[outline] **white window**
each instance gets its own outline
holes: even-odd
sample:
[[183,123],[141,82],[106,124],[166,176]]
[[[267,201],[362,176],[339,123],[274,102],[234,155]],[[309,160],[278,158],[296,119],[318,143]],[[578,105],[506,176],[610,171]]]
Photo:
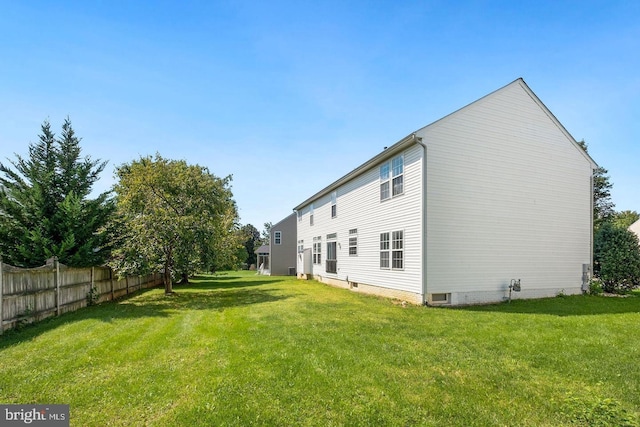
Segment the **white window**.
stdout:
[[298,240],[297,252],[299,253],[303,253],[304,251],[304,240]]
[[357,254],[357,229],[352,229],[350,230],[349,231],[349,255],[352,256],[356,256]]
[[389,187],[390,185],[389,180],[390,172],[389,168],[389,164],[390,163],[386,162],[380,166],[380,200],[387,200],[390,196]]
[[383,163],[380,167],[380,200],[384,200],[403,194],[403,156],[400,155],[387,162]]
[[380,269],[388,269],[390,265],[389,262],[389,250],[390,246],[389,233],[380,233]]
[[310,206],[310,226],[313,226],[314,224],[314,207],[312,203]]
[[392,196],[396,196],[403,193],[403,155],[397,157],[392,160]]
[[282,235],[281,231],[275,231],[274,234],[274,244],[279,245],[281,244],[282,240]]
[[321,236],[318,236],[313,238],[313,252],[312,254],[313,264],[321,264],[321,253],[322,241]]
[[386,269],[400,270],[404,269],[404,231],[395,231],[391,233],[387,232],[380,234],[380,269]]
[[392,234],[392,269],[404,269],[403,259],[404,251],[404,246],[403,231],[394,231]]
[[334,218],[337,216],[337,193],[335,192],[334,191],[331,195],[331,217]]

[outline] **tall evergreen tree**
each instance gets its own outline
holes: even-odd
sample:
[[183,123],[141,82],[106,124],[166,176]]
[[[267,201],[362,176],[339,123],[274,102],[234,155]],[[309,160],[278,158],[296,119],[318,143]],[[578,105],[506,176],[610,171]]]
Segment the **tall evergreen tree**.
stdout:
[[30,144],[26,159],[16,154],[16,159],[7,165],[0,163],[0,218],[0,251],[7,262],[18,266],[31,267],[41,265],[52,256],[57,256],[60,262],[72,266],[86,266],[102,264],[106,259],[107,251],[105,236],[101,231],[113,211],[113,205],[108,191],[93,199],[89,198],[93,186],[107,163],[81,156],[80,138],[76,136],[68,117],[63,124],[60,137],[56,138],[47,120],[42,124],[38,142]]
[[[597,230],[603,222],[610,220],[615,213],[614,209],[615,205],[611,199],[611,194],[610,192],[613,185],[610,181],[608,174],[608,170],[600,166],[599,166],[594,170],[593,177],[593,207],[594,229]],[[577,143],[587,152],[588,152],[586,141],[582,140]]]

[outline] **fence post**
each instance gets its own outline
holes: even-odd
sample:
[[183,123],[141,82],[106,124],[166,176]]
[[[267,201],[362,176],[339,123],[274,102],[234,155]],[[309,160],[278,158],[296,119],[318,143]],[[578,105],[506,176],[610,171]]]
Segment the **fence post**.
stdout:
[[128,296],[129,292],[129,276],[127,276],[125,277],[126,287],[126,293]]
[[[91,297],[91,303],[93,303],[93,299],[94,285],[95,282],[94,277],[94,268],[92,265],[91,270],[91,280],[89,294]],[[98,300],[100,296],[101,295],[98,295]]]
[[55,293],[56,291],[56,315],[59,316],[60,314],[60,287],[59,266],[59,262],[57,257],[54,257],[54,281],[56,288]]
[[4,285],[3,278],[3,260],[1,254],[0,256],[0,335],[2,335],[4,330],[3,323],[3,289]]
[[113,274],[113,270],[110,266],[109,268],[110,284],[111,300],[114,300],[114,291]]

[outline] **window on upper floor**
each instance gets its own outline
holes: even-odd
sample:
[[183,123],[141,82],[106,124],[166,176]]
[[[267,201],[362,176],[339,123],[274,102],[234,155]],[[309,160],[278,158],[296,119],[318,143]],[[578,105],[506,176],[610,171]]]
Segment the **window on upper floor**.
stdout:
[[392,197],[399,195],[403,193],[403,156],[398,156],[392,160]]
[[380,201],[385,200],[403,194],[404,189],[403,185],[404,163],[403,155],[400,155],[384,163],[380,167]]
[[333,192],[331,195],[331,218],[335,218],[337,215],[337,192]]
[[314,224],[314,207],[312,203],[310,206],[310,226],[313,226]]
[[282,232],[280,231],[275,231],[274,234],[274,244],[279,245],[281,245],[282,241]]

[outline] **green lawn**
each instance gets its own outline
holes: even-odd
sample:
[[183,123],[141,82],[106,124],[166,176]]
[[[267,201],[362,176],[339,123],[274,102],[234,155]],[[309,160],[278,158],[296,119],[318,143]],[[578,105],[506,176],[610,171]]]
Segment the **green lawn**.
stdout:
[[0,337],[0,403],[70,403],[72,426],[143,425],[176,426],[312,425],[317,426],[487,426],[638,425],[640,402],[640,298],[568,297],[457,309],[404,306],[390,300],[367,296],[307,281],[242,272],[202,277],[185,286],[176,286],[176,296],[165,297],[160,289],[140,293],[128,299],[80,310]]

